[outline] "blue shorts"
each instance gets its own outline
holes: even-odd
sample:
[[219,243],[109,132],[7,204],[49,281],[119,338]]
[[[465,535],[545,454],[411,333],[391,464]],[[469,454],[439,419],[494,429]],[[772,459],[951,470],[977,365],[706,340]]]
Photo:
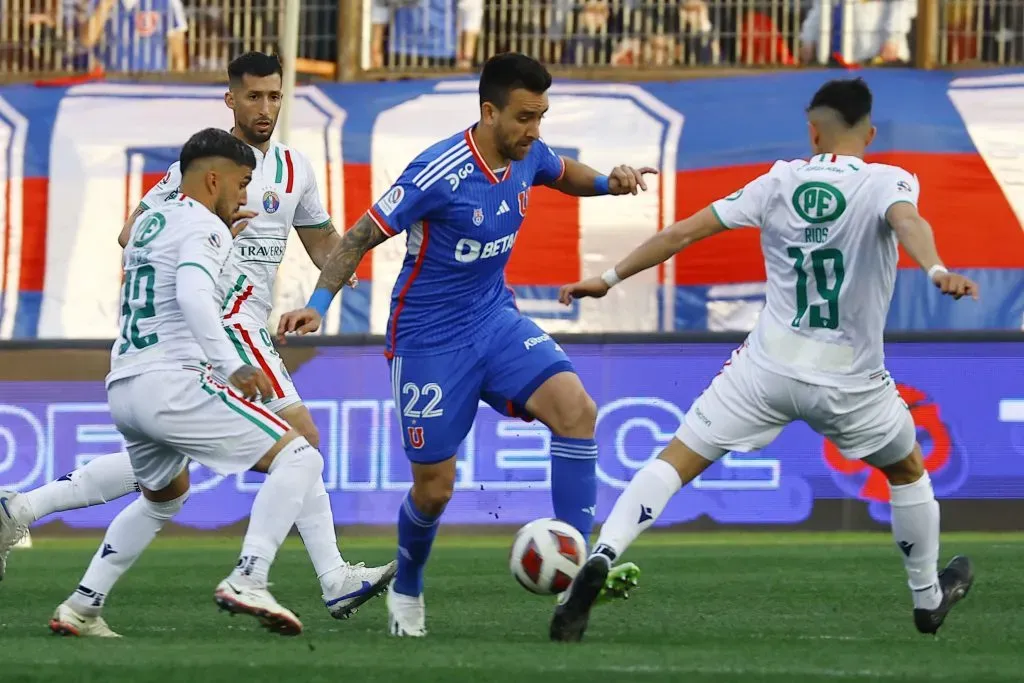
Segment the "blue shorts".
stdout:
[[400,422],[404,448],[411,462],[423,464],[436,463],[454,456],[473,425],[481,399],[503,415],[531,419],[525,409],[526,402],[542,383],[554,375],[563,372],[575,372],[573,365],[559,345],[532,321],[513,309],[502,311],[486,325],[472,346],[436,355],[395,355],[390,361],[392,389]]

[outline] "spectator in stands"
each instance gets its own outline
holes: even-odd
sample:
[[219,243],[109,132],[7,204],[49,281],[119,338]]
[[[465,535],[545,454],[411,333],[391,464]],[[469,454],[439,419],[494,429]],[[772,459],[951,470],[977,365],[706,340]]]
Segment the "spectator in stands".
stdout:
[[[815,0],[802,25],[800,56],[803,64],[816,62],[817,47],[821,31],[822,15],[826,1],[831,13],[831,33],[829,54],[841,57],[836,61],[852,63],[906,63],[912,59],[908,40],[911,24],[917,13],[917,0],[865,0],[849,3],[850,26],[843,25],[844,12],[843,3],[831,0]],[[841,54],[844,34],[848,36],[851,47],[850,54]]]
[[370,68],[380,69],[385,66],[385,52],[401,55],[408,61],[421,64],[425,60],[434,63],[452,62],[461,68],[468,68],[473,64],[483,21],[484,0],[374,0],[371,9],[371,31]]
[[107,71],[126,72],[183,71],[186,67],[185,32],[187,27],[184,9],[180,0],[89,0],[89,9],[79,27],[80,46],[97,57]]

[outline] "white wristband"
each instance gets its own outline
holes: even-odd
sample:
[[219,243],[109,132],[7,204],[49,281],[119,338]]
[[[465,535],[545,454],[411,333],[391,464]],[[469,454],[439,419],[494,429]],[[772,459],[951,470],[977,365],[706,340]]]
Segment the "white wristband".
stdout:
[[928,271],[928,276],[930,280],[933,280],[936,274],[941,273],[948,273],[948,270],[941,264],[936,264],[931,267]]
[[603,273],[601,276],[602,281],[610,288],[621,282],[621,279],[618,275],[614,267],[612,267]]

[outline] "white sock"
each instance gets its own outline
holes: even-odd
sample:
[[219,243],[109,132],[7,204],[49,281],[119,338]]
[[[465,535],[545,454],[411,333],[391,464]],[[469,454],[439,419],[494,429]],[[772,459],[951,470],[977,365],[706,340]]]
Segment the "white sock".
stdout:
[[117,580],[129,569],[166,523],[180,510],[188,496],[187,492],[179,498],[166,502],[152,502],[140,496],[117,515],[109,526],[101,544],[76,590],[67,601],[78,613],[85,615],[95,615],[99,613],[107,596]]
[[295,523],[317,574],[325,590],[329,587],[333,574],[345,565],[338,546],[337,535],[329,497],[321,477],[315,482],[305,498],[301,512]]
[[67,475],[17,497],[11,511],[13,516],[22,524],[29,525],[55,512],[82,508],[102,504],[139,490],[129,456],[125,451],[96,457]]
[[269,569],[279,549],[303,508],[304,501],[317,480],[322,482],[323,460],[319,452],[300,436],[293,440],[278,453],[269,469],[267,478],[260,488],[254,500],[240,558],[232,575],[234,579],[261,586],[266,586]]
[[908,576],[908,583],[912,593],[915,608],[934,609],[940,604],[942,596],[938,581],[937,566],[939,553],[940,509],[935,499],[928,472],[911,485],[890,486],[892,527],[893,536],[900,550]]
[[648,464],[636,474],[615,504],[608,518],[603,524],[594,553],[606,555],[612,560],[624,553],[631,543],[660,516],[668,502],[681,488],[682,482],[675,468],[665,460],[657,459]]

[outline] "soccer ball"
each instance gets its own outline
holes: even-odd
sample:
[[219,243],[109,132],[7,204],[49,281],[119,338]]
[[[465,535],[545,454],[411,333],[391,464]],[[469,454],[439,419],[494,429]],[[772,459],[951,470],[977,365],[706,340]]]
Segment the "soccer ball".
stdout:
[[526,524],[515,535],[509,558],[510,570],[515,579],[530,592],[543,595],[558,594],[566,590],[586,559],[586,543],[581,534],[569,524],[553,518],[542,518]]

